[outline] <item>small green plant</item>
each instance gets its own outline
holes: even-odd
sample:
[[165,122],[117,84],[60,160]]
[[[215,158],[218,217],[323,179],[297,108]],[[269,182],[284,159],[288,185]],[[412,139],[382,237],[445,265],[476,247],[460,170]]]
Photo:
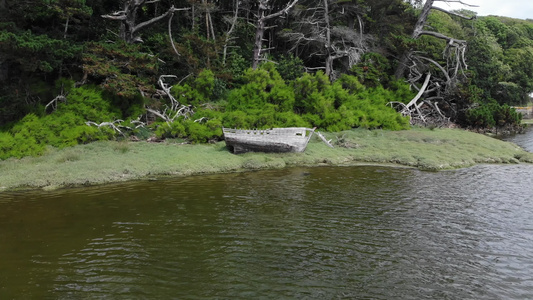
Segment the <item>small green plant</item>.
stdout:
[[77,161],[81,159],[81,155],[79,151],[77,151],[69,149],[69,150],[64,151],[57,160],[58,163],[63,163],[68,162]]
[[128,152],[129,150],[130,152],[130,147],[128,143],[124,141],[120,141],[113,145],[114,150],[118,152],[123,154]]

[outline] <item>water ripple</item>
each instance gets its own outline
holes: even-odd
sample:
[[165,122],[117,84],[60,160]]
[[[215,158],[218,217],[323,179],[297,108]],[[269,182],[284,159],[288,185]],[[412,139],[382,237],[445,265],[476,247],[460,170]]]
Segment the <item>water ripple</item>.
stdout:
[[88,298],[161,299],[339,299],[524,299],[533,296],[533,202],[533,168],[528,165],[482,165],[467,169],[434,173],[421,172],[416,170],[372,167],[302,168],[185,178],[120,186],[33,195],[31,202],[13,201],[1,203],[0,254],[3,258],[1,265],[11,276],[0,275],[0,296],[15,297],[69,299]]

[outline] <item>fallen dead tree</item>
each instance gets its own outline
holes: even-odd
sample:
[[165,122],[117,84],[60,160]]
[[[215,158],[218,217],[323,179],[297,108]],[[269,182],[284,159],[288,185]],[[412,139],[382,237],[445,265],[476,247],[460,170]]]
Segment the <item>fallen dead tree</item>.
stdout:
[[[447,127],[452,123],[448,115],[456,113],[454,106],[450,105],[443,97],[433,96],[435,97],[422,98],[427,93],[431,77],[431,73],[427,73],[423,84],[416,95],[409,103],[405,104],[401,102],[393,101],[389,102],[388,105],[395,109],[404,116],[409,116],[411,125],[420,125],[424,126],[428,125],[440,127]],[[446,108],[447,113],[443,112],[442,106]]]
[[[458,17],[471,20],[476,17],[468,17],[433,6],[433,3],[440,0],[428,0],[424,5],[412,35],[413,40],[425,36],[429,36],[446,42],[441,59],[435,59],[425,56],[423,52],[410,50],[401,57],[396,73],[397,78],[405,78],[412,88],[418,91],[417,95],[407,104],[396,102],[389,102],[390,105],[405,116],[409,116],[412,124],[428,126],[449,126],[452,120],[458,115],[457,106],[454,99],[458,83],[465,77],[464,73],[467,69],[465,55],[467,43],[463,40],[452,38],[438,32],[426,30],[427,24],[427,18],[431,10],[437,10]],[[464,5],[468,4],[458,1]]]
[[126,137],[126,134],[120,129],[132,131],[139,128],[144,127],[146,124],[138,119],[136,120],[130,121],[131,126],[125,126],[120,124],[125,121],[118,119],[110,122],[104,122],[98,123],[91,121],[89,121],[85,122],[86,125],[91,126],[95,126],[99,128],[104,127],[108,127],[112,129],[117,133],[121,134],[122,136]]
[[87,124],[85,125],[91,126],[93,125],[99,128],[104,127],[109,127],[115,131],[116,132],[124,136],[126,136],[119,128],[121,122],[123,122],[124,121],[119,119],[111,122],[102,122],[98,124],[98,123],[91,121],[84,122]]
[[164,120],[168,124],[174,122],[177,118],[181,116],[186,119],[194,114],[193,107],[192,105],[182,105],[171,93],[171,88],[173,87],[166,82],[169,78],[178,78],[174,75],[161,75],[159,78],[158,83],[161,88],[163,93],[167,96],[170,101],[170,105],[165,105],[164,111],[161,111],[146,107],[147,111]]
[[431,77],[431,73],[428,72],[422,85],[417,94],[409,103],[405,104],[401,102],[392,101],[387,104],[394,108],[404,116],[408,116],[412,125],[428,125],[447,126],[450,122],[450,118],[445,115],[439,107],[439,100],[444,101],[444,97],[423,98],[423,95],[427,93]]

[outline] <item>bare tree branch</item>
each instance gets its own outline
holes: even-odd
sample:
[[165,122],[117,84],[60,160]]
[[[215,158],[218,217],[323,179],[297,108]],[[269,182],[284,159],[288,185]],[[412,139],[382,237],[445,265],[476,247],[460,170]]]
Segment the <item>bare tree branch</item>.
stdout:
[[268,0],[259,0],[259,8],[257,17],[256,28],[255,40],[253,54],[253,62],[252,66],[254,70],[257,68],[261,59],[262,51],[263,38],[266,28],[266,21],[271,19],[288,13],[288,11],[300,0],[294,0],[288,4],[285,8],[275,13],[270,14],[266,15],[268,8]]
[[239,6],[240,1],[238,0],[236,1],[235,2],[235,8],[234,15],[231,21],[230,20],[231,25],[226,34],[225,40],[223,48],[223,57],[222,62],[224,66],[226,63],[227,50],[229,46],[230,41],[233,39],[232,36],[233,31],[236,25],[238,20]]
[[[165,105],[165,109],[161,112],[150,108],[146,108],[147,111],[159,117],[165,121],[169,125],[173,122],[179,117],[182,116],[186,118],[194,114],[193,107],[189,105],[184,105],[180,104],[178,100],[171,94],[171,90],[172,86],[166,82],[168,78],[175,79],[178,77],[174,75],[161,75],[159,78],[158,83],[165,95],[169,98],[171,103],[170,107],[167,105]],[[182,80],[189,76],[189,75],[182,79]]]
[[[324,69],[326,73],[333,81],[339,72],[333,67],[341,67],[347,70],[360,61],[362,55],[368,51],[372,36],[363,34],[363,22],[357,5],[351,4],[341,4],[325,0],[320,0],[318,5],[306,8],[299,7],[294,10],[294,14],[297,19],[295,23],[296,27],[289,31],[285,30],[280,34],[287,39],[292,46],[290,51],[307,51],[306,56],[311,57],[317,56],[323,59],[324,67],[315,67],[315,69]],[[348,16],[354,19],[347,23],[354,23],[349,26],[342,26],[332,25],[337,22],[331,22],[340,15]],[[359,26],[359,32],[353,27],[357,19]],[[351,10],[348,15],[347,9]]]
[[150,1],[142,0],[129,0],[124,3],[124,9],[113,13],[112,14],[102,15],[103,18],[121,21],[120,37],[125,41],[129,43],[140,41],[142,41],[137,34],[139,31],[163,19],[177,11],[186,10],[191,8],[182,8],[178,9],[172,6],[164,13],[158,16],[143,22],[136,24],[137,20],[137,11],[142,5],[155,3],[159,0]]
[[124,121],[119,119],[112,122],[103,122],[99,124],[95,122],[91,121],[84,122],[89,126],[94,125],[98,127],[99,128],[105,126],[112,128],[114,131],[119,133],[124,136],[126,135],[117,127],[119,126],[115,125],[115,123],[119,124]]
[[180,55],[175,45],[172,35],[171,27],[172,21],[174,14],[173,12],[172,12],[169,19],[168,23],[168,27],[169,39],[173,49],[176,54],[176,55],[180,56]]
[[[406,52],[401,58],[395,74],[397,78],[403,77],[408,69],[408,75],[407,80],[414,88],[419,90],[416,101],[412,101],[407,105],[402,106],[394,103],[390,103],[404,114],[411,116],[411,123],[414,124],[421,122],[424,124],[448,124],[450,120],[449,116],[457,114],[455,105],[448,101],[456,88],[457,83],[460,81],[460,75],[464,76],[464,72],[467,68],[465,57],[467,42],[464,40],[456,39],[437,32],[424,30],[430,11],[434,9],[451,15],[471,20],[476,17],[467,17],[455,12],[450,12],[444,9],[433,6],[433,3],[439,0],[426,0],[414,29],[411,37],[416,40],[422,36],[430,36],[442,40],[446,42],[443,54],[444,63],[439,62],[435,59],[427,57],[420,53],[412,50]],[[432,71],[432,65],[436,67],[440,72],[434,74],[427,84],[428,77],[426,77],[425,83],[420,90],[416,86],[423,76],[423,73],[427,73]],[[462,1],[442,1],[445,2],[454,2],[464,4]],[[444,106],[438,104],[444,102]],[[443,106],[447,113],[442,109]]]

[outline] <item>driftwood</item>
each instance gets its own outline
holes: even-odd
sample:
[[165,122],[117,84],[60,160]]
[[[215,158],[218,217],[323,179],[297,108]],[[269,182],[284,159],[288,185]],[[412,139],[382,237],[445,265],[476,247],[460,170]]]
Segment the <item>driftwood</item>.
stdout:
[[331,148],[335,148],[334,147],[331,143],[331,140],[328,141],[319,131],[314,132],[316,133],[319,138]]
[[86,125],[90,126],[93,125],[98,127],[99,128],[105,126],[109,127],[115,131],[115,132],[119,133],[124,136],[126,135],[119,129],[119,124],[124,121],[119,119],[111,122],[103,122],[99,124],[95,122],[91,121],[87,121],[86,124]]
[[124,121],[120,119],[115,120],[111,122],[102,122],[98,124],[98,123],[92,121],[88,121],[84,123],[89,126],[93,126],[93,125],[99,128],[104,127],[109,127],[118,133],[125,137],[126,137],[126,134],[120,128],[132,131],[139,128],[143,127],[146,125],[144,122],[140,121],[140,117],[136,120],[129,122],[134,125],[132,126],[125,126],[120,124]]
[[394,101],[387,103],[398,111],[404,116],[409,116],[412,121],[416,115],[417,116],[424,120],[424,116],[420,112],[419,107],[417,103],[422,96],[426,90],[429,83],[431,77],[431,73],[427,73],[424,83],[420,89],[417,95],[407,104],[399,102]]

